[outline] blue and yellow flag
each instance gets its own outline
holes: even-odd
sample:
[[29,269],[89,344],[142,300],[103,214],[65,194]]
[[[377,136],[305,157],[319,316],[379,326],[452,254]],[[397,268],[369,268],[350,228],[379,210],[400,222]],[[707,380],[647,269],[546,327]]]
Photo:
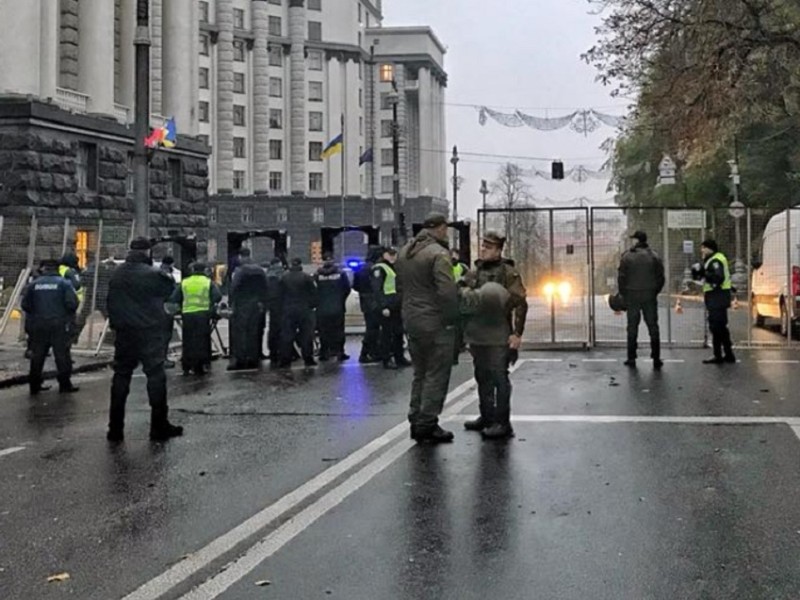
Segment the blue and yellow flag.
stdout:
[[342,152],[343,148],[343,134],[340,134],[336,137],[326,146],[321,155],[322,159],[326,159],[331,157]]
[[164,128],[164,133],[162,139],[162,143],[165,147],[170,148],[174,148],[177,143],[177,129],[174,117],[170,117],[166,122]]

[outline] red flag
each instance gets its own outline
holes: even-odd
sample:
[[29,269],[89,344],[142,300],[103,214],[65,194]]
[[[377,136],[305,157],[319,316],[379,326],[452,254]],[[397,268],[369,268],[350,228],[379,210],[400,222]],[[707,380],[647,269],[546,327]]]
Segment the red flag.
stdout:
[[144,139],[144,145],[148,148],[155,148],[159,146],[162,140],[164,132],[163,128],[157,128],[152,131],[151,135]]

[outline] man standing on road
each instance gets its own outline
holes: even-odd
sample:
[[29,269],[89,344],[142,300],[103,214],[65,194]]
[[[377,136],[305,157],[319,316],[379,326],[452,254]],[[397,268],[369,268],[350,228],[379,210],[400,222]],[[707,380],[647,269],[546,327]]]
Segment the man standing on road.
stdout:
[[241,262],[234,272],[230,283],[230,300],[232,311],[230,327],[231,360],[227,370],[232,371],[259,368],[262,356],[263,334],[262,326],[266,309],[267,279],[264,269],[252,260],[249,249],[243,249],[240,254]]
[[290,270],[283,276],[281,284],[283,315],[281,346],[281,368],[287,368],[291,366],[295,340],[297,339],[304,362],[307,367],[318,365],[313,356],[313,350],[315,326],[315,316],[314,311],[317,307],[319,302],[317,288],[312,277],[303,271],[302,260],[294,257],[291,262]]
[[728,260],[726,256],[719,251],[716,241],[712,239],[708,239],[702,242],[700,249],[705,265],[695,265],[692,272],[695,279],[704,279],[703,292],[708,315],[709,330],[712,334],[713,357],[702,361],[705,364],[737,363],[733,352],[731,336],[728,327],[728,316],[727,312],[731,305],[732,283]]
[[397,259],[397,251],[393,248],[384,248],[381,258],[372,269],[371,285],[380,324],[380,332],[379,353],[385,369],[395,369],[408,366],[412,364],[404,357],[403,338],[403,326],[400,299],[397,293],[396,274],[394,267]]
[[402,249],[396,266],[398,290],[401,298],[403,322],[407,333],[414,372],[411,394],[409,417],[412,438],[419,442],[442,443],[452,442],[454,435],[438,426],[438,418],[442,411],[449,386],[454,346],[454,327],[459,313],[458,294],[448,250],[448,230],[446,216],[432,213],[424,222],[422,231]]
[[331,254],[326,254],[323,265],[314,276],[319,298],[319,305],[317,309],[317,323],[319,331],[320,345],[320,360],[325,361],[333,357],[337,358],[341,361],[347,361],[349,357],[345,352],[345,323],[346,301],[352,291],[347,275],[335,263]]
[[147,238],[140,237],[133,240],[126,261],[115,270],[110,281],[107,301],[110,323],[115,332],[114,376],[112,381],[109,425],[107,440],[118,443],[124,439],[125,407],[134,370],[140,362],[147,379],[147,389],[151,410],[150,440],[163,441],[183,434],[183,428],[171,424],[168,420],[167,387],[165,369],[164,338],[165,304],[174,290],[174,282],[160,269],[153,267],[150,254],[151,244]]
[[269,323],[267,337],[267,344],[269,355],[270,365],[277,366],[280,360],[280,346],[282,315],[281,296],[281,280],[285,272],[284,266],[281,260],[277,257],[272,259],[266,273],[267,279],[267,286],[266,305],[269,315]]
[[[61,258],[58,270],[58,274],[69,281],[72,285],[77,295],[79,303],[79,310],[85,302],[85,289],[82,284],[81,272],[77,256],[73,253],[67,253]],[[81,321],[81,312],[76,312],[70,325],[70,342],[72,346],[78,342],[78,337],[83,328]]]
[[660,332],[658,322],[658,296],[665,284],[664,266],[660,258],[648,245],[646,232],[636,231],[632,237],[638,242],[622,256],[618,272],[618,289],[627,304],[627,359],[624,364],[630,367],[636,367],[638,330],[642,314],[649,332],[654,369],[661,369],[663,365],[660,349]]
[[509,367],[520,347],[528,310],[526,290],[519,273],[510,261],[503,259],[502,254],[505,238],[494,232],[487,232],[482,239],[481,260],[476,265],[476,269],[465,277],[465,282],[470,288],[479,289],[491,282],[498,284],[509,292],[509,300],[504,304],[498,304],[495,310],[486,310],[468,319],[465,328],[465,336],[473,356],[475,377],[478,384],[480,415],[478,419],[465,423],[465,430],[480,431],[485,439],[505,439],[513,437],[514,433],[510,421],[510,401],[512,388],[509,375]]
[[69,393],[79,390],[71,384],[72,363],[70,358],[71,328],[79,302],[72,284],[59,274],[59,262],[54,260],[44,260],[41,264],[40,271],[41,275],[27,286],[21,305],[26,317],[26,328],[29,333],[31,354],[30,363],[29,383],[31,396],[49,388],[42,384],[43,380],[42,371],[48,352],[52,348],[56,363],[60,393]]
[[192,370],[197,375],[204,375],[207,367],[211,364],[212,354],[211,339],[214,308],[222,299],[222,295],[217,285],[213,283],[207,274],[207,265],[200,263],[194,263],[191,268],[192,275],[182,280],[170,299],[170,303],[178,306],[182,316],[182,367],[184,375],[188,375]]
[[376,310],[375,299],[371,284],[371,275],[373,267],[380,257],[381,248],[370,247],[365,262],[354,274],[353,289],[358,293],[360,308],[364,318],[365,326],[365,332],[360,353],[359,362],[363,364],[378,362],[380,353],[380,311]]

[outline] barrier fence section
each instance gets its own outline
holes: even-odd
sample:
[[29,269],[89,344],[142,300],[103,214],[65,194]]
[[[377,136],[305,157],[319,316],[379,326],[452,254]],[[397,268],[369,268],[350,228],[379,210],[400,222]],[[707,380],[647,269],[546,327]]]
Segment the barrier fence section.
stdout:
[[[635,231],[645,231],[649,244],[664,262],[666,283],[658,299],[662,345],[676,347],[704,347],[710,345],[702,283],[693,279],[692,268],[704,262],[700,249],[703,240],[713,238],[728,259],[734,289],[728,324],[737,347],[799,348],[797,323],[800,311],[800,209],[753,208],[729,209],[591,207],[587,208],[496,208],[477,211],[481,231],[496,230],[508,237],[506,255],[517,264],[527,288],[529,308],[526,341],[535,345],[625,346],[628,320],[624,314],[616,314],[608,307],[608,296],[617,292],[617,273],[622,254],[636,243],[631,237]],[[640,324],[639,341],[643,348],[649,341],[644,323]]]

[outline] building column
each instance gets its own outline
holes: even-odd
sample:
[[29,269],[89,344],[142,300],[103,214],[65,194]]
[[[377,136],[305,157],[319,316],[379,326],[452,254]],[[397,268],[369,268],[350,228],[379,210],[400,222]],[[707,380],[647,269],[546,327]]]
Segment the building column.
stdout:
[[[438,107],[435,103],[431,81],[430,72],[425,68],[420,68],[418,74],[419,122],[419,147],[424,150],[431,149],[441,150],[446,147],[438,140],[438,125],[433,116]],[[421,152],[422,157],[429,159],[420,161],[419,179],[420,183],[419,188],[421,195],[431,195],[438,196],[440,187],[437,180],[439,176],[437,167],[441,161],[440,155],[426,152]]]
[[114,49],[115,45],[114,34],[114,3],[107,0],[81,0],[79,4],[79,83],[80,91],[88,96],[88,112],[114,116]]
[[163,0],[152,0],[150,15],[151,37],[150,59],[151,63],[150,74],[151,72],[151,114],[163,115],[162,106],[162,78],[163,56],[163,38],[162,34],[163,18]]
[[306,131],[306,82],[305,63],[306,13],[304,6],[304,0],[289,0],[289,33],[291,42],[289,99],[290,103],[290,138],[291,142],[290,155],[290,175],[291,193],[303,195],[307,188]]
[[400,195],[401,207],[404,203],[408,192],[408,139],[409,127],[405,85],[406,79],[404,66],[400,64],[395,63],[395,80],[399,92],[398,111],[398,123],[401,131],[399,149],[399,169]]
[[39,97],[43,99],[55,98],[59,69],[59,17],[60,9],[59,0],[42,0],[41,11],[41,28],[40,65],[39,69],[40,83]]
[[233,137],[233,107],[234,103],[233,68],[233,0],[217,0],[216,7],[216,21],[219,31],[217,45],[217,111],[216,115],[217,145],[214,149],[217,162],[217,193],[233,193],[233,168],[234,162]]
[[121,0],[120,31],[120,103],[128,108],[132,119],[135,102],[135,52],[134,41],[136,26],[136,0]]
[[40,85],[38,69],[40,57],[40,3],[29,1],[23,2],[0,2],[0,21],[8,35],[0,36],[0,93],[9,92],[39,96]]
[[268,71],[269,54],[267,41],[269,12],[267,0],[252,0],[252,28],[255,38],[253,49],[253,133],[253,189],[255,194],[267,194],[269,189],[269,76]]
[[194,0],[169,0],[163,5],[162,28],[163,49],[162,54],[162,112],[165,116],[174,117],[178,132],[192,134],[196,129],[194,103],[192,102],[195,92],[192,88],[193,74],[198,68],[198,49],[192,45],[193,39],[193,30],[199,27],[198,22],[192,20],[193,14],[192,5]]

